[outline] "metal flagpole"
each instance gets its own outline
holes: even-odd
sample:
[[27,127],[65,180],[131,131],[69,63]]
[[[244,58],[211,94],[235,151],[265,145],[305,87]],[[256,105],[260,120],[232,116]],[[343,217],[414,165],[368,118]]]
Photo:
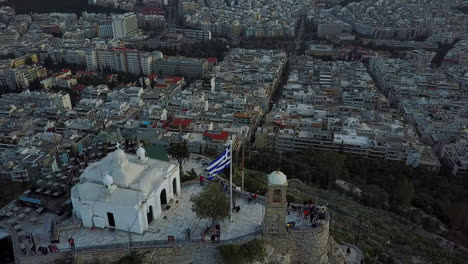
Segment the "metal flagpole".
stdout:
[[232,218],[233,204],[232,187],[232,175],[233,167],[232,158],[233,148],[232,139],[231,137],[230,144],[230,220],[232,223]]
[[242,141],[242,178],[241,187],[242,189],[240,190],[244,191],[244,169],[245,171],[244,164],[244,155],[245,151],[244,147],[244,143]]

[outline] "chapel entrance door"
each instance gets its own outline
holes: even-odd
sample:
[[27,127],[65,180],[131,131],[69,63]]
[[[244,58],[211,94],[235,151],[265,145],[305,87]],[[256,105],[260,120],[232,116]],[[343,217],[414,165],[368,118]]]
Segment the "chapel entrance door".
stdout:
[[113,213],[107,212],[107,215],[109,226],[114,227],[115,227],[115,221]]
[[177,191],[177,185],[176,178],[174,178],[172,184],[173,194],[175,195]]
[[161,210],[164,210],[167,204],[167,200],[166,189],[164,189],[161,191],[160,198]]
[[149,210],[147,214],[147,217],[148,225],[152,222],[154,218],[153,217],[153,207],[151,206],[149,206]]

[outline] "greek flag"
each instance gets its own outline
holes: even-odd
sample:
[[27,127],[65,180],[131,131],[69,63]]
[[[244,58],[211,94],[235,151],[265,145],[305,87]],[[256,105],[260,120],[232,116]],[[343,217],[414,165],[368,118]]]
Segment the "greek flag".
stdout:
[[231,146],[228,146],[224,152],[218,157],[209,164],[207,168],[209,175],[207,178],[209,180],[213,179],[218,173],[222,172],[224,168],[226,168],[230,166],[231,151]]

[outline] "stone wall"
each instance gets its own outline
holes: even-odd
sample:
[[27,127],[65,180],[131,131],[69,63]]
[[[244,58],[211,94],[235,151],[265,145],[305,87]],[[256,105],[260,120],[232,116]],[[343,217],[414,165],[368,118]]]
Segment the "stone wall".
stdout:
[[[328,245],[329,241],[329,227],[328,220],[325,224],[319,227],[301,230],[294,230],[290,231],[290,243],[294,248],[294,252],[292,260],[297,262],[312,263],[328,263],[327,254],[329,249]],[[303,262],[306,260],[311,262]]]
[[[145,248],[135,248],[131,249],[145,255],[145,263],[189,264],[215,264],[222,263],[221,257],[219,253],[218,246],[226,244],[241,244],[249,241],[259,236],[258,234],[252,234],[218,243],[202,242],[184,242],[179,244],[167,245],[161,245],[157,247]],[[77,264],[86,264],[98,260],[102,263],[113,263],[131,252],[127,249],[117,249],[115,250],[102,250],[78,252],[72,255]],[[59,253],[53,253],[46,256],[41,255],[31,256],[22,256],[20,264],[49,264],[58,259],[63,259],[71,255],[71,252],[61,252]]]
[[[144,263],[163,263],[174,264],[178,263],[185,264],[198,263],[215,264],[222,263],[218,252],[217,245],[207,244],[205,245],[195,244],[179,246],[162,248],[141,249],[137,250],[140,254],[144,255]],[[113,263],[129,253],[126,249],[121,251],[113,252],[112,253],[106,252],[79,255],[77,258],[77,264],[85,264],[97,260],[101,263]]]
[[[287,236],[282,238],[265,236],[264,239],[266,244],[267,258],[263,263],[279,263],[283,264],[296,263],[331,264],[339,264],[344,263],[344,254],[336,243],[333,238],[328,236],[327,228],[316,228],[307,230],[289,231]],[[219,243],[203,243],[199,242],[178,244],[170,246],[163,246],[151,248],[147,248],[133,249],[144,255],[144,263],[191,264],[218,264],[223,263],[218,249],[219,245],[236,243],[241,244],[247,242],[255,238],[255,236],[248,236]],[[129,249],[121,249],[119,250],[89,252],[79,252],[74,255],[77,264],[84,264],[91,263],[98,260],[102,263],[113,263],[129,253]],[[35,256],[24,256],[20,259],[22,264],[48,264],[53,263],[57,259],[64,258],[72,253],[66,252],[50,254],[46,256],[39,255]]]
[[289,229],[285,238],[273,236],[265,236],[264,238],[268,248],[272,251],[268,253],[269,258],[275,259],[279,259],[281,256],[290,263],[302,263],[325,264],[344,264],[344,255],[339,246],[329,234],[329,219],[325,220],[323,225],[315,228],[299,229]]

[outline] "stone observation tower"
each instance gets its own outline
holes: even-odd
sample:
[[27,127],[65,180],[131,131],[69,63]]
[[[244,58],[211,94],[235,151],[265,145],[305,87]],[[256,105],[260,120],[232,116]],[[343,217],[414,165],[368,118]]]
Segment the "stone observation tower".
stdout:
[[286,194],[288,185],[286,175],[279,171],[273,171],[268,177],[268,191],[266,196],[267,202],[265,217],[264,228],[263,232],[265,236],[280,236],[284,237],[286,234],[286,227],[285,223],[286,221],[287,207]]
[[[344,264],[344,254],[329,232],[330,217],[326,207],[315,205],[315,214],[313,221],[309,220],[305,220],[303,216],[298,216],[298,211],[292,211],[288,215],[286,197],[288,185],[287,178],[285,174],[279,171],[274,171],[268,175],[268,188],[266,198],[266,210],[264,222],[263,236],[267,246],[270,250],[266,250],[271,253],[270,259],[275,259],[276,262],[285,263],[303,263],[326,264]],[[287,228],[287,222],[294,222],[295,225]],[[297,208],[302,205],[296,205]]]

